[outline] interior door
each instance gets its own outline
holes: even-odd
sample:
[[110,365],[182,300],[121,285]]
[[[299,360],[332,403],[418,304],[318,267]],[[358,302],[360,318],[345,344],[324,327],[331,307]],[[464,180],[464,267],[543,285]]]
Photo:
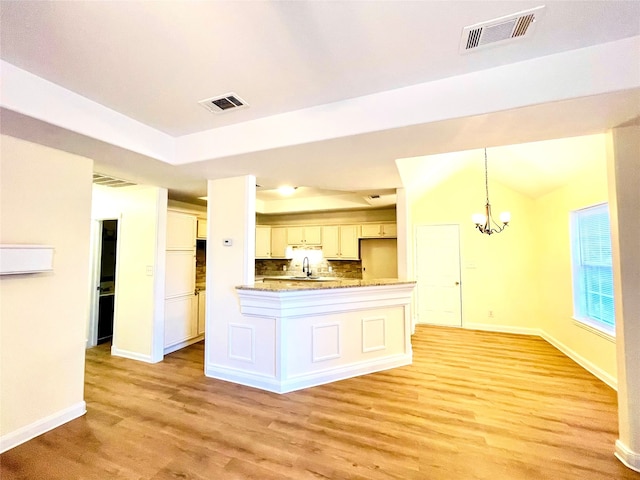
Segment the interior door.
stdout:
[[461,305],[460,267],[459,225],[430,225],[417,227],[416,236],[416,270],[418,314],[418,323],[423,323],[452,326],[462,326]]

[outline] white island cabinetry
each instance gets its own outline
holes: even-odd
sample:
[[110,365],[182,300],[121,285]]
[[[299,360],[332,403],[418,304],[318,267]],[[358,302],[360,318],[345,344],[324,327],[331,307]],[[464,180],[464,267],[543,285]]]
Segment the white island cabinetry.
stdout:
[[413,361],[410,339],[411,327],[411,296],[415,282],[390,279],[370,281],[354,280],[319,282],[271,282],[237,287],[241,318],[227,324],[227,331],[224,338],[228,339],[226,360],[216,365],[208,364],[205,371],[208,376],[251,386],[278,393],[283,393],[409,364]]

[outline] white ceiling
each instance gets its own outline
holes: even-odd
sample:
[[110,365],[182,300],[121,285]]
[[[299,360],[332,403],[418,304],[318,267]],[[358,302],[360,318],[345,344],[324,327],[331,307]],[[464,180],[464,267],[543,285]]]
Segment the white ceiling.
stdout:
[[[285,183],[322,190],[372,192],[403,186],[395,159],[597,133],[640,116],[640,67],[631,65],[625,72],[600,71],[594,64],[591,76],[570,79],[558,71],[557,88],[574,88],[573,97],[551,91],[555,71],[537,71],[535,66],[579,62],[581,53],[640,35],[640,1],[547,1],[544,14],[531,37],[469,54],[458,53],[462,27],[540,5],[538,1],[306,2],[225,2],[65,1],[31,2],[2,0],[0,4],[0,54],[1,60],[158,131],[157,137],[179,146],[199,142],[194,154],[168,161],[151,147],[138,149],[110,140],[103,124],[99,133],[62,124],[41,104],[42,113],[17,109],[13,91],[2,94],[2,132],[88,156],[96,160],[96,170],[136,181],[166,186],[177,198],[206,195],[206,179],[252,173],[266,188]],[[198,100],[235,91],[251,107],[217,116],[197,105]],[[492,95],[501,101],[481,108],[454,103],[470,91],[459,86],[478,85],[478,102]],[[368,108],[390,91],[399,92],[405,118],[391,116],[397,105],[379,105],[379,110]],[[409,118],[412,96],[421,88],[448,93],[416,104],[421,116]],[[509,80],[520,65],[523,82],[518,86],[498,85],[494,78]],[[612,86],[616,76],[633,79],[616,87],[596,87],[597,82],[608,75]],[[537,168],[524,161],[521,169]],[[278,125],[278,130],[268,130],[264,125]],[[544,176],[536,175],[536,182],[545,183]],[[311,123],[297,122],[298,118],[311,119]],[[450,113],[440,113],[451,103]]]

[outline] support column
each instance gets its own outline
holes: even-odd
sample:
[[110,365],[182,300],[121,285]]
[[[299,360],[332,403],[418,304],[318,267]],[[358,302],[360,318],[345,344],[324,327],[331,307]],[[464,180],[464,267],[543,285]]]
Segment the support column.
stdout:
[[234,368],[251,370],[256,367],[250,362],[234,359],[235,357],[256,356],[251,353],[255,347],[255,335],[250,328],[237,329],[242,350],[242,355],[237,354],[230,345],[230,325],[242,324],[244,321],[240,312],[238,298],[235,287],[239,285],[253,284],[255,276],[255,177],[251,175],[208,181],[208,199],[206,299],[205,373],[209,376],[217,376],[216,369]]
[[615,456],[633,470],[640,471],[640,247],[640,217],[638,213],[640,202],[640,126],[635,125],[612,130],[608,154],[609,203],[610,207],[616,318],[616,345],[617,361],[619,436],[615,446]]

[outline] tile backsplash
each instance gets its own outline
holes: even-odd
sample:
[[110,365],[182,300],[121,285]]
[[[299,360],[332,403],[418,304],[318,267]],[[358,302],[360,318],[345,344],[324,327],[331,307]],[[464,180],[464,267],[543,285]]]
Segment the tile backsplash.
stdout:
[[196,248],[196,283],[202,283],[206,281],[206,241],[198,240]]
[[[341,260],[333,261],[324,259],[311,265],[311,270],[315,276],[360,279],[362,278],[362,262],[359,260]],[[256,259],[255,264],[255,276],[281,276],[300,275],[302,272],[302,266],[299,260],[275,259]]]

